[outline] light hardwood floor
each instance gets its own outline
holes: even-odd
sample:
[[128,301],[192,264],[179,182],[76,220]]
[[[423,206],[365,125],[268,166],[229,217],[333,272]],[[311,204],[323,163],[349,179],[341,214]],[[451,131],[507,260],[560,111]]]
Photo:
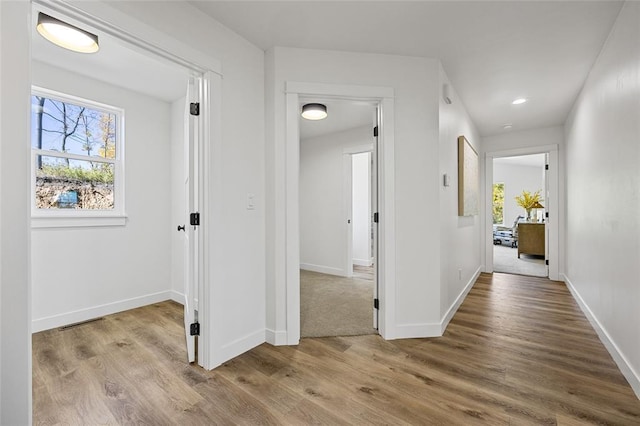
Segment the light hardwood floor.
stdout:
[[106,317],[102,320],[62,331],[52,330],[33,335],[34,424],[98,425],[103,424],[196,425],[227,424],[316,424],[523,425],[534,424],[585,425],[589,424],[640,425],[640,403],[563,284],[545,279],[502,274],[482,274],[441,338],[385,341],[378,336],[303,339],[298,347],[273,347],[265,343],[210,372],[184,363],[181,307],[171,301]]
[[353,277],[356,278],[372,281],[374,280],[374,267],[372,266],[367,266],[353,265]]

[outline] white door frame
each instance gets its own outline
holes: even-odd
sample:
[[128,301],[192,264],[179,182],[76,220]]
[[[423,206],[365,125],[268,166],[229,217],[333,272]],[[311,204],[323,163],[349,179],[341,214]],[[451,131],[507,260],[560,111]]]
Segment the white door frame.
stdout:
[[559,169],[558,146],[554,144],[542,146],[490,152],[485,153],[485,236],[484,240],[485,260],[484,272],[493,273],[493,242],[491,237],[493,233],[492,195],[493,191],[493,158],[517,156],[535,154],[549,154],[549,168],[546,173],[549,184],[548,204],[545,209],[549,214],[549,219],[545,218],[546,228],[546,238],[548,242],[548,252],[546,257],[549,261],[548,273],[550,280],[560,280],[559,269],[559,235],[560,231],[559,224],[560,220],[559,197]]
[[312,96],[336,99],[366,101],[378,104],[379,116],[378,168],[379,230],[379,297],[380,301],[379,318],[379,332],[384,339],[387,334],[387,325],[392,326],[395,313],[395,207],[394,193],[395,185],[394,160],[394,94],[392,88],[314,83],[286,82],[285,96],[286,100],[285,169],[285,233],[284,237],[285,255],[286,322],[286,342],[290,345],[298,345],[300,337],[300,254],[299,203],[299,171],[300,167],[299,108],[300,97]]
[[201,333],[199,338],[198,363],[206,369],[211,369],[221,363],[215,361],[216,348],[212,311],[213,303],[210,276],[207,259],[214,253],[210,245],[213,226],[206,226],[215,222],[209,219],[215,212],[214,200],[221,194],[220,181],[214,179],[214,171],[219,170],[221,139],[221,104],[222,82],[221,65],[219,61],[198,51],[170,36],[102,2],[84,2],[72,5],[62,0],[31,0],[39,9],[51,11],[69,18],[70,23],[98,30],[123,42],[128,46],[142,53],[159,57],[188,69],[202,76],[202,83],[200,89],[201,114],[198,126],[200,150],[199,167],[199,200],[201,220],[197,268],[198,302],[198,310]]

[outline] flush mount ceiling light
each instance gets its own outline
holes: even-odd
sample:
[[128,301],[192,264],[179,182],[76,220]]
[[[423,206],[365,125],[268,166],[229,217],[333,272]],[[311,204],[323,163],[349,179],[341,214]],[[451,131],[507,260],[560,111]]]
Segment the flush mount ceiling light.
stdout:
[[303,118],[310,120],[319,120],[323,119],[327,117],[327,109],[326,105],[321,104],[317,103],[311,103],[303,105],[301,114]]
[[93,53],[99,51],[98,36],[52,17],[41,12],[38,15],[37,31],[47,40],[61,47],[80,53]]
[[507,123],[503,125],[503,129],[506,130],[512,129],[513,125],[511,123]]
[[513,105],[519,105],[527,102],[527,99],[525,98],[518,98],[513,101],[512,102]]

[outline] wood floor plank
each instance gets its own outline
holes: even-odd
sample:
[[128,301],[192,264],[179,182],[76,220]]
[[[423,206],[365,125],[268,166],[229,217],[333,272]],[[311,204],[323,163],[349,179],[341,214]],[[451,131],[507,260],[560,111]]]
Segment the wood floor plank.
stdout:
[[196,385],[195,389],[200,393],[207,396],[206,412],[214,418],[217,418],[216,423],[231,424],[250,424],[273,425],[280,424],[278,418],[266,404],[261,400],[255,398],[237,386],[220,375],[215,373],[209,381]]
[[[416,389],[409,389],[406,383],[398,383],[398,376],[386,374],[388,368],[372,363],[367,364],[359,362],[353,363],[345,362],[350,358],[343,353],[332,350],[331,346],[325,344],[328,339],[304,339],[299,346],[299,355],[293,365],[297,371],[305,370],[313,373],[324,381],[332,381],[340,386],[339,394],[346,398],[352,398],[362,404],[371,408],[375,407],[382,410],[381,415],[383,419],[398,419],[409,424],[423,424],[426,420],[438,423],[448,423],[455,419],[457,413],[451,411],[451,407],[445,406],[427,398]],[[463,412],[459,420],[464,419],[467,424],[473,424],[473,419]],[[396,400],[401,400],[403,404],[396,404]]]
[[66,330],[50,330],[33,335],[33,368],[34,424],[273,425],[338,424],[555,425],[640,425],[640,403],[563,283],[540,278],[498,274],[481,274],[441,338],[386,341],[375,335],[309,339],[303,339],[297,347],[275,347],[265,343],[209,372],[186,362],[181,306],[173,302],[164,302],[110,316]]
[[291,390],[310,399],[316,404],[328,410],[341,413],[344,420],[351,424],[409,424],[378,406],[369,404],[367,395],[355,390],[348,391],[343,382],[329,379],[335,372],[322,366],[314,366],[319,368],[319,372],[314,368],[308,368],[306,362],[314,362],[312,357],[306,358],[306,354],[297,354],[295,362],[291,362],[291,358],[285,356],[278,350],[272,351],[273,348],[267,345],[263,345],[255,351],[257,356],[261,358],[279,358],[287,364],[273,376],[274,380],[281,382]]
[[282,383],[277,381],[271,380],[269,373],[273,373],[273,369],[268,369],[266,374],[264,369],[256,368],[256,364],[265,366],[266,362],[263,356],[258,360],[251,358],[251,353],[246,353],[224,364],[224,368],[219,369],[217,373],[253,397],[267,403],[273,413],[278,419],[282,420],[286,418],[288,413],[295,409],[297,405],[301,403],[304,398],[303,394],[293,392]]

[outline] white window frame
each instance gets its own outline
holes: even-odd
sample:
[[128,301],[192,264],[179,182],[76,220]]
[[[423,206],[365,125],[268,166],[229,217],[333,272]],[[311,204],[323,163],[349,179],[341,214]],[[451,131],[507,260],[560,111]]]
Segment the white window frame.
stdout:
[[31,228],[72,227],[97,226],[123,226],[126,222],[125,206],[124,143],[124,129],[125,113],[124,109],[52,90],[36,86],[32,86],[31,96],[43,96],[50,99],[74,104],[105,112],[111,113],[116,115],[115,159],[101,158],[95,161],[114,164],[114,208],[109,210],[55,209],[37,209],[35,202],[36,174],[36,157],[40,155],[50,157],[66,158],[85,161],[91,161],[92,157],[81,155],[51,151],[33,147],[31,137],[29,141],[31,149]]

